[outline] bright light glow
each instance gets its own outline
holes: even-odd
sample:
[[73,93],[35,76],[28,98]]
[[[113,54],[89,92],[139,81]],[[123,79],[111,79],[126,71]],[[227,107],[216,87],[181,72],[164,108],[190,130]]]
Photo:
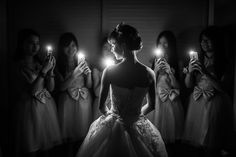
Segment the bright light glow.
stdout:
[[163,50],[160,48],[156,48],[154,51],[155,56],[159,58],[163,57],[164,53],[163,55]]
[[196,52],[192,50],[189,52],[190,57],[191,56],[194,55]]
[[52,49],[53,50],[51,45],[48,45],[46,48],[48,53],[52,53]]
[[105,66],[107,67],[111,66],[115,64],[115,61],[111,58],[105,58],[104,61]]
[[85,59],[85,57],[84,53],[80,52],[78,52],[77,56],[79,60],[81,60]]
[[198,59],[198,53],[195,51],[191,50],[189,51],[190,59]]

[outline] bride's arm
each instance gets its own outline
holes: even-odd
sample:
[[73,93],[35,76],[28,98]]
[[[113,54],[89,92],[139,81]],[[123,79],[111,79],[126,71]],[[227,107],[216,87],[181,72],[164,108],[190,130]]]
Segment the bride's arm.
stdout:
[[107,107],[105,106],[105,102],[107,98],[109,91],[110,82],[107,74],[107,70],[106,68],[103,72],[101,80],[100,94],[99,99],[99,110],[100,110],[102,114],[106,114],[107,112]]
[[145,115],[149,113],[150,112],[155,109],[156,100],[155,97],[155,87],[156,81],[154,72],[152,70],[151,75],[151,84],[148,91],[147,96],[147,104],[144,105],[141,110],[141,114]]

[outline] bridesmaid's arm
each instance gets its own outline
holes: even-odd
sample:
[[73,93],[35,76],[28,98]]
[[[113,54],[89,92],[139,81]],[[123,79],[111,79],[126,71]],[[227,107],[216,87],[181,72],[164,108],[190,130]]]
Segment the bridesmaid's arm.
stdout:
[[179,84],[175,77],[173,72],[172,71],[171,69],[170,72],[168,74],[171,81],[171,86],[175,89],[179,89]]
[[92,86],[92,76],[91,72],[88,72],[86,76],[86,86],[87,88],[91,88]]
[[94,68],[92,73],[93,83],[93,89],[94,93],[99,93],[100,89],[100,72],[95,68]]
[[59,87],[59,91],[64,91],[68,89],[69,86],[70,88],[71,84],[75,78],[75,77],[72,73],[70,77],[69,77],[65,80],[60,82],[59,85],[60,83]]
[[38,76],[34,82],[32,84],[32,94],[34,95],[37,91],[41,91],[44,87],[44,77],[43,77],[40,75],[38,75]]
[[22,69],[21,72],[22,75],[24,80],[29,84],[31,89],[31,93],[34,95],[37,91],[41,91],[44,87],[44,79],[46,75],[45,73],[41,72],[37,75],[36,75],[30,71],[26,69]]
[[56,65],[56,60],[54,56],[50,55],[50,61],[52,65],[52,68],[47,72],[46,81],[46,87],[48,90],[48,91],[52,92],[54,90],[55,86],[55,82],[54,78],[55,74],[54,73],[54,69]]
[[223,88],[222,87],[223,85],[221,81],[219,81],[210,74],[209,73],[205,73],[205,74],[212,84],[215,89],[221,92],[223,92]]
[[194,86],[194,82],[193,73],[190,73],[188,72],[185,77],[185,84],[187,88],[192,88]]
[[[70,87],[72,82],[75,80],[73,79],[75,79],[83,74],[85,66],[83,62],[81,62],[81,64],[80,62],[78,66],[77,64],[77,66],[73,71],[72,73],[67,79],[60,83],[59,90],[60,91],[64,91],[68,89],[68,87]],[[91,75],[90,76],[91,78]]]
[[156,90],[155,86],[156,84],[155,73],[153,71],[150,71],[151,77],[151,84],[148,91],[147,96],[147,104],[143,106],[141,110],[141,114],[145,115],[149,113],[150,112],[155,109],[156,99],[156,95],[155,97]]
[[107,72],[107,69],[105,69],[102,76],[101,83],[100,93],[99,100],[99,109],[101,112],[101,113],[105,115],[106,114],[108,110],[105,104],[105,102],[107,98],[109,91],[110,83]]
[[46,86],[48,90],[48,91],[52,92],[53,91],[55,87],[55,83],[54,76],[55,76],[53,71],[49,71],[51,72],[47,75],[46,80]]

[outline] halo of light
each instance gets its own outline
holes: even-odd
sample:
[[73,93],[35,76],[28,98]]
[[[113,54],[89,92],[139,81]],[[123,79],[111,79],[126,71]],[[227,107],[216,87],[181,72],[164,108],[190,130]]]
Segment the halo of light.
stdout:
[[107,67],[111,66],[115,64],[115,62],[112,58],[108,57],[104,59],[104,65]]
[[85,54],[83,52],[79,51],[77,54],[78,59],[84,59],[85,58]]
[[198,53],[196,51],[192,50],[190,50],[189,53],[190,58],[192,59],[193,58],[198,59]]
[[160,48],[155,48],[154,53],[156,57],[163,57],[163,50]]
[[196,51],[190,50],[189,53],[190,56],[194,55],[195,53],[196,55]]
[[52,46],[51,45],[47,45],[46,48],[48,52],[51,52],[52,50]]

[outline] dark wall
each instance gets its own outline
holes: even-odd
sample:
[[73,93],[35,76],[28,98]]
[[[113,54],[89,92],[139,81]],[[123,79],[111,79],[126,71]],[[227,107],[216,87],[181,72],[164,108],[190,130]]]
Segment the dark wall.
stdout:
[[5,147],[6,142],[7,140],[5,135],[6,131],[6,127],[3,126],[7,126],[7,121],[6,121],[8,109],[7,100],[7,58],[7,51],[6,28],[6,16],[6,0],[2,0],[1,2],[0,0],[0,69],[0,85],[1,89],[0,94],[0,122],[1,126],[0,133],[0,149],[3,150],[5,150],[1,148]]
[[232,87],[231,85],[233,92],[234,104],[235,124],[235,131],[236,129],[236,91],[235,93],[236,85],[236,76],[235,78],[236,71],[235,64],[236,54],[235,56],[236,50],[236,14],[235,5],[233,5],[235,1],[233,0],[215,0],[215,18],[214,20],[216,25],[222,27],[225,32],[225,37],[224,44],[226,44],[226,50],[228,57],[232,60],[230,60],[232,63],[234,75],[234,81],[232,81]]
[[142,51],[139,55],[140,60],[149,66],[150,64],[148,61],[152,54],[153,48],[155,48],[155,42],[157,37],[160,32],[167,29],[173,31],[176,35],[178,44],[179,52],[182,56],[186,57],[187,51],[198,46],[198,35],[200,31],[207,23],[207,1],[203,0],[147,0],[143,1],[131,0],[104,0],[103,10],[103,30],[108,31],[112,29],[115,25],[121,21],[124,21],[133,25],[137,27],[143,39],[144,46]]
[[[72,32],[77,36],[80,47],[85,51],[90,63],[96,62],[97,57],[100,52],[100,45],[102,37],[111,31],[119,23],[123,21],[136,27],[140,33],[143,40],[144,47],[138,56],[143,63],[150,66],[150,62],[149,61],[152,55],[156,39],[159,33],[163,30],[171,30],[176,34],[179,53],[181,57],[188,59],[187,52],[192,48],[198,48],[198,36],[202,28],[203,28],[208,24],[207,0],[152,0],[91,0],[50,0],[46,1],[40,0],[23,0],[19,1],[11,0],[7,0],[7,16],[6,15],[6,0],[4,0],[4,5],[1,5],[1,9],[0,20],[5,22],[4,27],[0,31],[5,34],[0,36],[0,43],[5,46],[5,48],[1,48],[1,62],[6,66],[6,56],[8,56],[8,63],[10,64],[13,59],[16,47],[17,33],[21,28],[32,28],[39,32],[41,36],[41,43],[43,50],[47,44],[52,44],[55,49],[60,35],[60,34],[68,31]],[[7,17],[7,43],[3,38],[6,38],[6,17]],[[6,79],[3,82],[5,87]],[[6,45],[7,45],[8,51],[6,51]]]
[[[182,58],[188,58],[187,53],[191,48],[198,48],[198,35],[202,28],[206,26],[208,22],[207,19],[207,0],[147,0],[143,1],[135,0],[62,0],[23,0],[19,1],[11,0],[7,0],[7,41],[3,45],[7,44],[8,54],[7,52],[9,68],[15,54],[17,35],[18,31],[23,28],[32,28],[39,32],[41,36],[41,43],[42,49],[45,49],[46,44],[52,44],[54,48],[56,48],[59,36],[63,33],[68,31],[72,32],[77,36],[80,48],[84,50],[90,63],[95,63],[100,52],[100,45],[102,37],[111,31],[119,23],[123,21],[136,27],[140,33],[143,40],[143,49],[138,56],[143,63],[150,66],[151,65],[149,61],[152,55],[156,39],[159,33],[164,30],[171,30],[176,34],[179,53]],[[6,14],[1,13],[1,20],[6,19]],[[1,53],[1,59],[5,57],[6,59],[6,53]]]
[[68,31],[73,32],[77,36],[80,48],[86,51],[87,55],[93,59],[94,55],[98,49],[97,46],[98,37],[100,29],[100,0],[74,0],[70,1],[66,0],[51,0],[47,1],[39,0],[23,0],[21,1],[9,0],[9,7],[8,5],[9,13],[8,17],[9,21],[9,42],[11,43],[9,46],[9,50],[12,54],[15,49],[17,33],[20,29],[25,28],[32,28],[39,32],[42,38],[41,39],[42,48],[45,49],[45,44],[52,44],[53,47],[56,48],[59,36],[63,33]]
[[82,0],[75,0],[71,1],[63,0],[59,1],[55,0],[48,1],[36,0],[24,0],[19,2],[14,0],[9,0],[9,13],[8,17],[9,21],[9,50],[12,54],[15,49],[17,33],[21,28],[29,27],[37,30],[42,36],[42,47],[47,43],[51,43],[55,47],[60,34],[66,31],[70,31],[76,34],[81,48],[85,50],[88,56],[90,61],[94,61],[99,51],[99,41],[102,34],[105,34],[110,31],[119,23],[123,21],[137,27],[143,39],[144,47],[142,53],[138,54],[141,61],[150,66],[149,60],[154,47],[156,38],[160,31],[167,29],[173,30],[177,37],[180,53],[185,54],[187,50],[197,45],[197,39],[200,31],[207,23],[207,5],[205,0],[152,0],[139,1],[135,0]]

